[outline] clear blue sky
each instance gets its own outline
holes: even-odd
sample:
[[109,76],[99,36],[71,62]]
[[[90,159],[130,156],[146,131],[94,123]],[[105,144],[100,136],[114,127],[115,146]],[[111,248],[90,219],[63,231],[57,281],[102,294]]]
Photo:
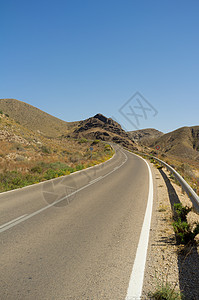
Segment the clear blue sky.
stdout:
[[[24,0],[0,0],[0,33],[1,37],[0,58],[1,77],[0,84],[0,98],[13,98],[24,101],[66,121],[72,121],[85,119],[99,112],[109,117],[113,117],[119,121],[122,126],[128,130],[135,130],[132,115],[127,115],[133,122],[129,122],[118,110],[138,91],[142,94],[158,113],[154,118],[151,111],[144,111],[147,115],[146,119],[138,107],[136,113],[140,111],[139,124],[138,128],[154,128],[167,132],[183,126],[199,125],[199,0],[166,0],[126,1],[110,0],[36,0],[32,1]],[[131,99],[131,107],[139,106],[136,99]]]

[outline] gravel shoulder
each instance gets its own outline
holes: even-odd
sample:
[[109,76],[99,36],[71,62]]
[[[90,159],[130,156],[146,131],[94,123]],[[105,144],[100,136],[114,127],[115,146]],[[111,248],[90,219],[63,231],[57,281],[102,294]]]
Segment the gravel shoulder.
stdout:
[[[184,205],[191,207],[192,204],[187,195],[182,193],[181,187],[179,186],[169,179],[169,172],[165,169],[159,170],[152,164],[150,164],[152,170],[154,182],[154,204],[152,220],[151,224],[149,245],[145,273],[143,291],[143,299],[149,299],[148,293],[156,290],[157,286],[167,282],[175,289],[179,290],[183,293],[184,299],[199,299],[199,243],[194,247],[190,247],[185,254],[179,253],[180,249],[180,245],[176,245],[175,235],[172,224],[172,207],[174,203],[180,202]],[[191,225],[195,222],[199,222],[199,215],[191,211],[188,215],[188,221]]]

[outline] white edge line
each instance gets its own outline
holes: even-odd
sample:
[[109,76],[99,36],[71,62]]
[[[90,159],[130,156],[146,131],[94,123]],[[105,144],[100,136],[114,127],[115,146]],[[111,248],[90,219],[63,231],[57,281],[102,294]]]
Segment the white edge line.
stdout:
[[[24,221],[34,216],[57,204],[68,198],[73,195],[77,193],[91,185],[95,183],[96,181],[95,182],[91,182],[88,184],[82,187],[68,195],[40,209],[39,210],[32,213],[31,214],[22,216],[21,218],[15,221],[15,222],[3,227],[3,228],[0,229],[0,233],[1,233],[7,230]],[[98,181],[99,181],[104,178],[108,176],[115,171],[114,168],[113,170],[103,176],[100,176]],[[126,161],[120,164],[119,168],[123,166],[123,165],[127,160],[127,156],[122,150],[122,152],[125,156],[126,157]]]
[[149,173],[149,186],[148,201],[146,210],[139,241],[136,253],[136,255],[131,275],[128,288],[127,293],[125,300],[130,300],[141,299],[144,277],[145,268],[147,253],[149,238],[151,219],[152,215],[153,201],[153,182],[151,170],[149,165],[147,161],[142,158],[143,157],[137,156],[144,160],[147,165]]

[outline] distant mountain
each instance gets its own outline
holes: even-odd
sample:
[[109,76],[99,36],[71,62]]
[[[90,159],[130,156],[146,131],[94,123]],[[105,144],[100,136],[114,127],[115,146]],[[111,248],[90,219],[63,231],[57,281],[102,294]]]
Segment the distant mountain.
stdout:
[[158,144],[160,147],[160,151],[167,154],[177,156],[181,158],[185,158],[193,160],[199,161],[199,126],[194,126],[192,127],[183,127],[169,133],[163,135],[159,137],[153,142],[150,145],[150,147],[155,148]]
[[128,134],[132,140],[138,142],[140,144],[149,145],[153,141],[158,138],[162,136],[163,134],[164,133],[155,129],[149,128],[147,129],[137,130],[133,131],[129,131]]
[[123,146],[127,147],[131,149],[137,149],[135,142],[132,141],[127,133],[121,128],[120,124],[119,124],[110,118],[105,117],[101,114],[96,114],[95,116],[90,118],[83,121],[80,121],[77,127],[72,133],[68,135],[68,137],[79,138],[83,137],[89,139],[97,139],[105,141],[110,141],[121,144]]
[[69,132],[71,128],[77,123],[73,122],[70,123],[63,121],[37,108],[24,102],[14,99],[0,99],[0,110],[9,115],[15,122],[19,123],[29,129],[29,130],[38,131],[44,135],[53,137],[60,136],[65,133]]

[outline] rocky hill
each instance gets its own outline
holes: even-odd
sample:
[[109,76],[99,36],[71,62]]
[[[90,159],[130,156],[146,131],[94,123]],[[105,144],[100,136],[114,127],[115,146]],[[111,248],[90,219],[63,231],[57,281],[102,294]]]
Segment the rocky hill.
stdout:
[[128,134],[122,128],[119,124],[110,118],[105,117],[101,114],[96,114],[95,116],[90,118],[83,121],[80,121],[76,128],[72,133],[67,136],[70,137],[77,138],[81,138],[83,137],[89,139],[97,139],[105,141],[110,141],[121,144],[121,145],[133,150],[137,150],[136,144],[135,142],[131,140]]

